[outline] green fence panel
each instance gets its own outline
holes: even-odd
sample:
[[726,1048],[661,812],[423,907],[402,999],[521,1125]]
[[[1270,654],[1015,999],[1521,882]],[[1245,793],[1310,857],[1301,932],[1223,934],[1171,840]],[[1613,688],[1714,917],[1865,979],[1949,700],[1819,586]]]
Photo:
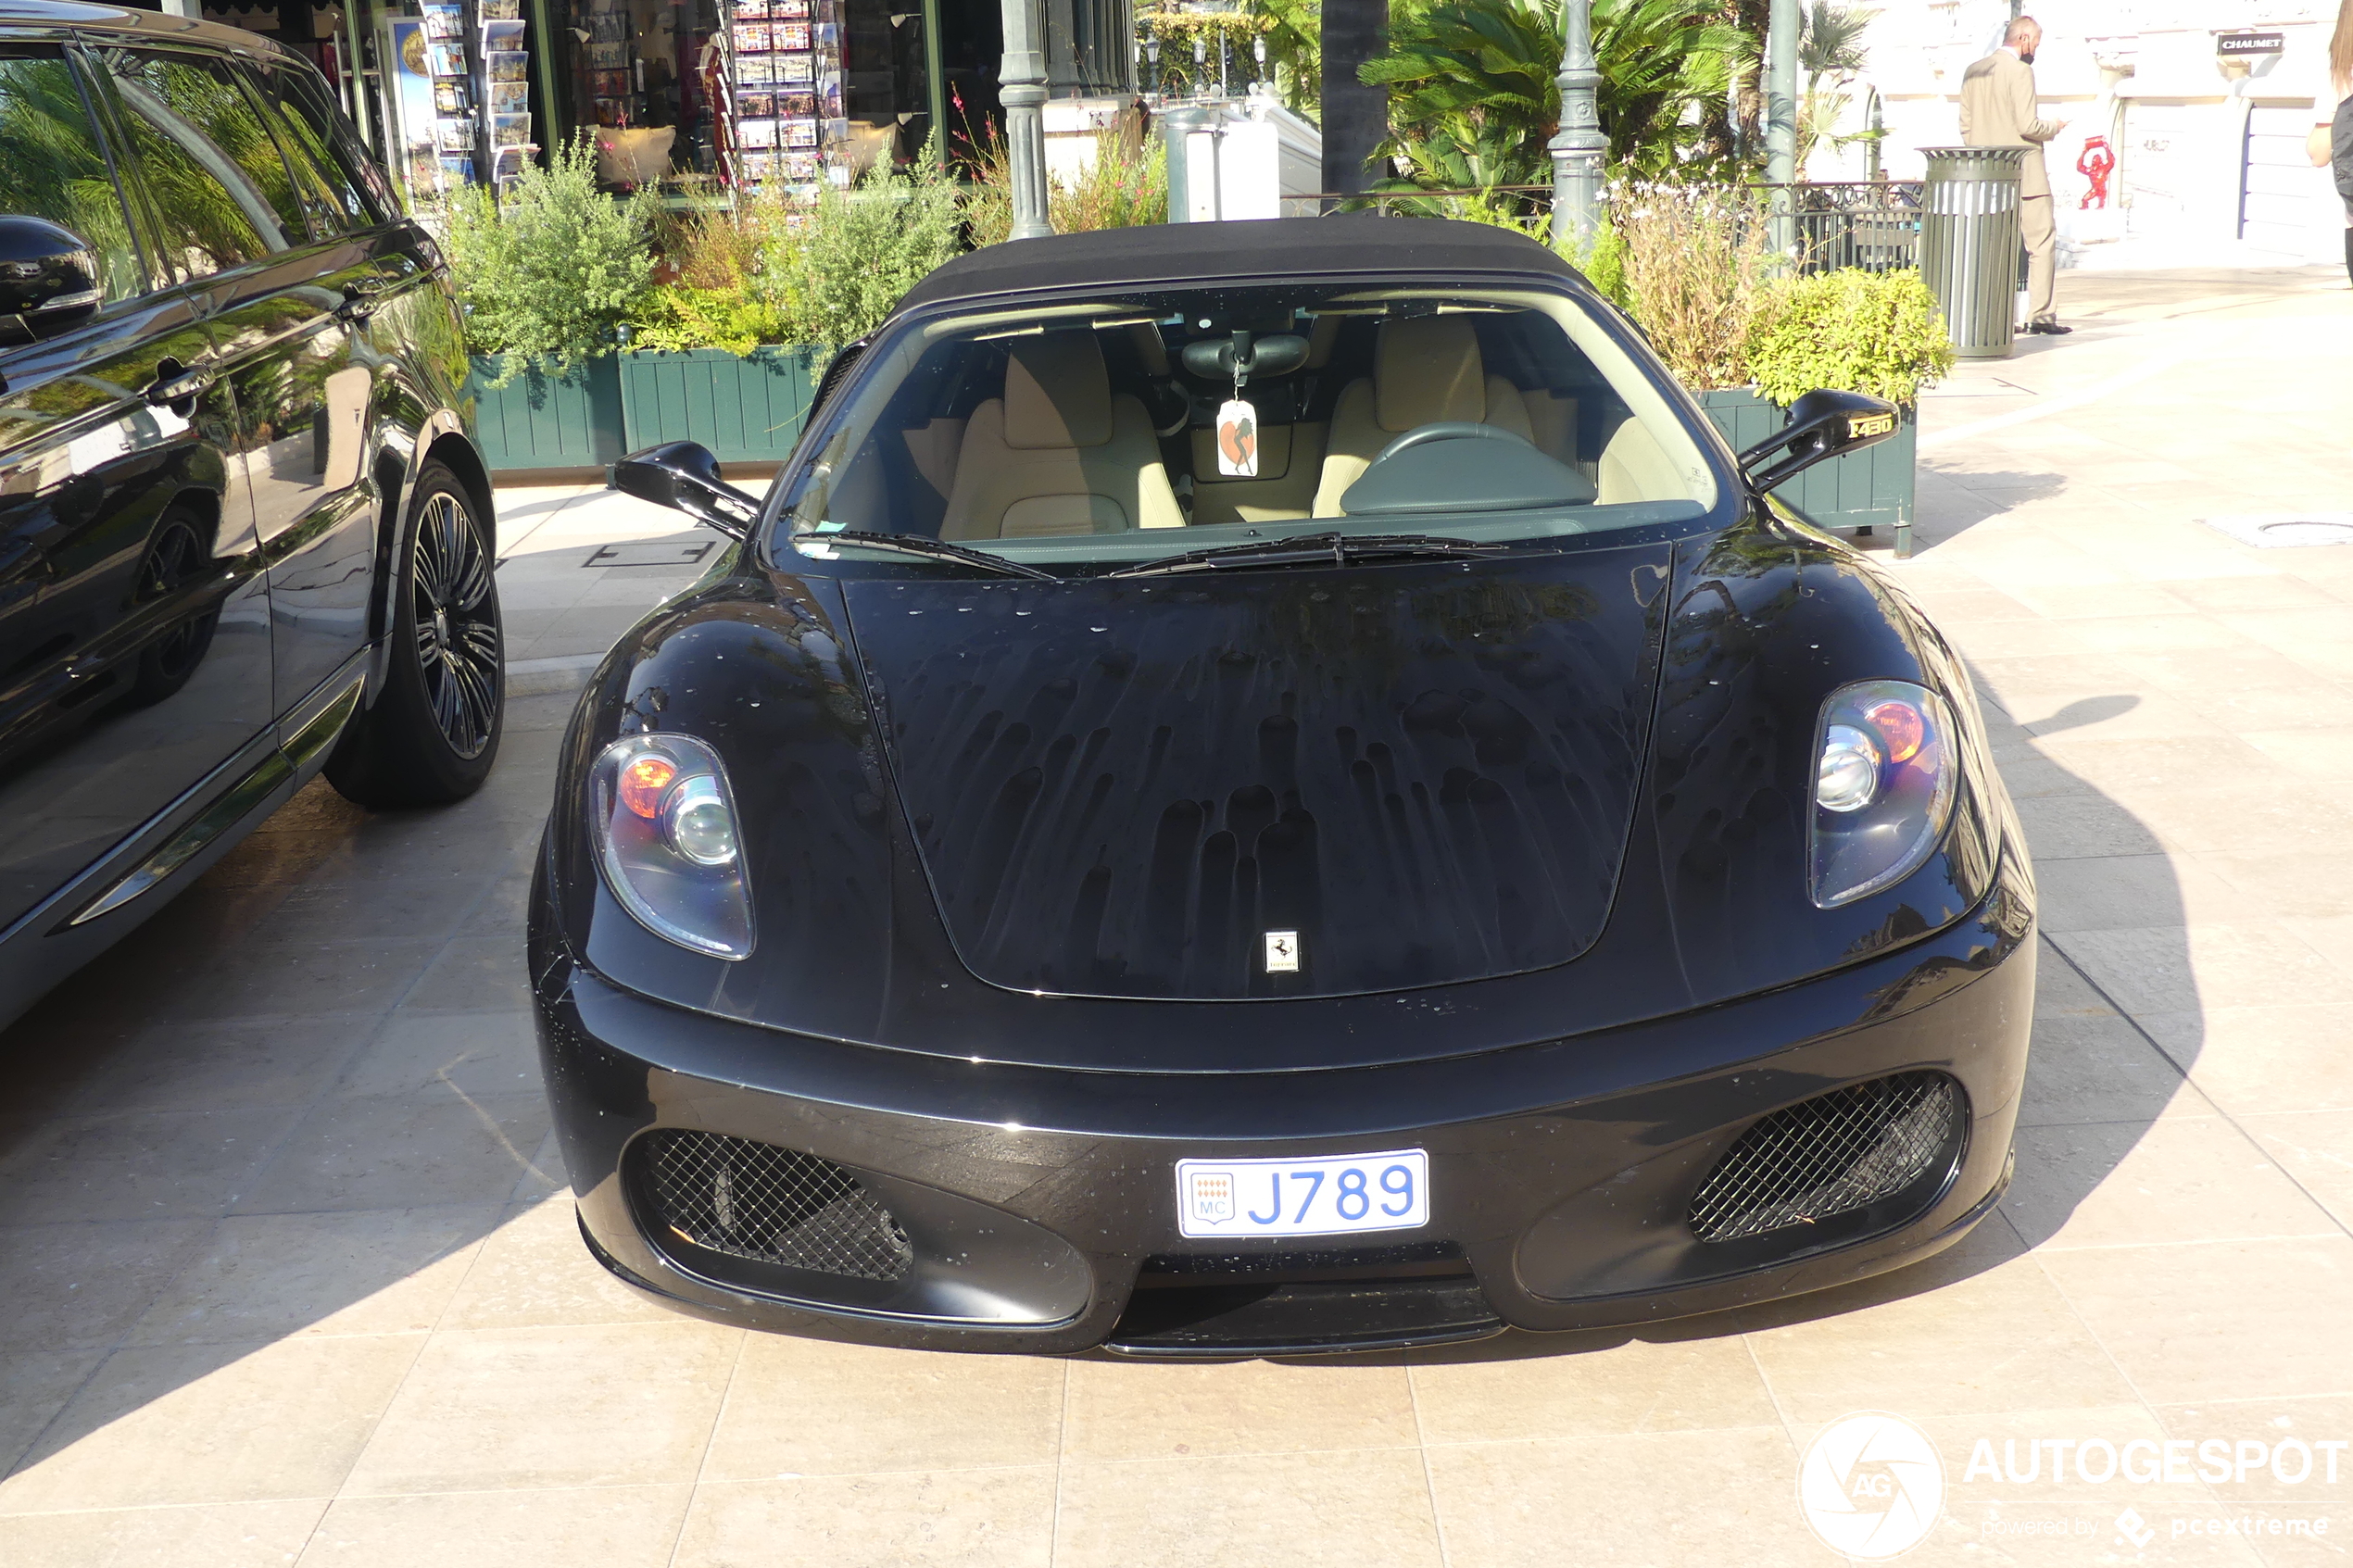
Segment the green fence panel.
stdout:
[[818,350],[802,347],[761,348],[743,358],[717,348],[666,353],[641,351],[619,355],[620,390],[629,451],[676,439],[699,442],[724,462],[782,462],[799,438],[822,367]]
[[612,356],[599,356],[562,377],[532,370],[504,387],[491,387],[501,362],[495,357],[474,357],[467,392],[474,399],[476,442],[491,470],[602,467],[625,454],[620,372]]

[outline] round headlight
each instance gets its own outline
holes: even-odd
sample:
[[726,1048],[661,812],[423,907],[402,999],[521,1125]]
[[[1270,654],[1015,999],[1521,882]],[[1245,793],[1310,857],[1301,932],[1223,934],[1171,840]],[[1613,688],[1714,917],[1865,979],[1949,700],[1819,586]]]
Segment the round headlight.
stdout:
[[1854,726],[1833,723],[1826,731],[1818,767],[1816,799],[1821,809],[1839,813],[1852,812],[1869,805],[1878,794],[1881,755],[1871,737]]
[[709,774],[698,774],[684,780],[673,789],[664,806],[664,831],[673,848],[685,859],[702,866],[730,865],[737,856],[737,838],[729,803],[717,780]]

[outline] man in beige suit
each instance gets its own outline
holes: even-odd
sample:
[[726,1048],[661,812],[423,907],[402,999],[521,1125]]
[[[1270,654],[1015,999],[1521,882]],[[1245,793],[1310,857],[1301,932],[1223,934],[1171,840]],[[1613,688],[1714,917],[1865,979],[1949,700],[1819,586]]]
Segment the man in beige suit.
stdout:
[[2038,95],[2032,66],[2042,35],[2038,22],[2021,16],[2009,23],[2003,47],[1968,67],[1960,93],[1959,125],[1965,144],[1976,146],[2026,146],[2020,179],[2020,235],[2030,257],[2028,285],[2030,298],[2028,332],[2060,335],[2072,330],[2057,323],[2055,314],[2055,229],[2053,206],[2043,145],[2057,137],[2068,123],[2037,118]]

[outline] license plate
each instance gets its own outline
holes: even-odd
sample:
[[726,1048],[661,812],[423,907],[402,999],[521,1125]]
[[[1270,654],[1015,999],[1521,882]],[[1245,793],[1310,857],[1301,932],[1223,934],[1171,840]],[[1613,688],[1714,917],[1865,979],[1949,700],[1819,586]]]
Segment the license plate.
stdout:
[[1301,1236],[1410,1229],[1428,1223],[1428,1156],[1422,1149],[1327,1158],[1179,1160],[1176,1170],[1177,1203],[1181,1233],[1188,1237]]

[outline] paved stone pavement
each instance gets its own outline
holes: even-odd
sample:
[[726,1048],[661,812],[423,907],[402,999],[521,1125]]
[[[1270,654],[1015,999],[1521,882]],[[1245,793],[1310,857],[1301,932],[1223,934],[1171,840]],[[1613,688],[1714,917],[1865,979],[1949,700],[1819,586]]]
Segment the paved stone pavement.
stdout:
[[[1969,654],[2040,865],[2046,949],[2016,1182],[1999,1215],[1933,1263],[1810,1298],[1637,1333],[1512,1337],[1439,1354],[1200,1366],[920,1355],[753,1336],[683,1319],[607,1280],[575,1237],[531,1055],[519,934],[528,855],[581,664],[686,571],[583,563],[613,541],[701,543],[667,515],[578,488],[509,492],[502,579],[521,696],[492,787],[450,811],[369,815],[314,787],[144,930],[0,1038],[0,1564],[333,1565],[1372,1564],[1827,1562],[1795,1507],[1796,1456],[1824,1423],[1869,1408],[1916,1421],[1945,1456],[1946,1513],[1915,1562],[2322,1562],[2353,1542],[2353,1453],[2306,1479],[2007,1482],[1967,1465],[1975,1442],[2353,1439],[2353,547],[2253,550],[2201,526],[2204,515],[2352,508],[2353,296],[2330,270],[2064,278],[2075,334],[1960,373],[1924,407],[1921,550],[1897,569]],[[2325,1536],[2265,1535],[2296,1518],[2328,1520]]]

